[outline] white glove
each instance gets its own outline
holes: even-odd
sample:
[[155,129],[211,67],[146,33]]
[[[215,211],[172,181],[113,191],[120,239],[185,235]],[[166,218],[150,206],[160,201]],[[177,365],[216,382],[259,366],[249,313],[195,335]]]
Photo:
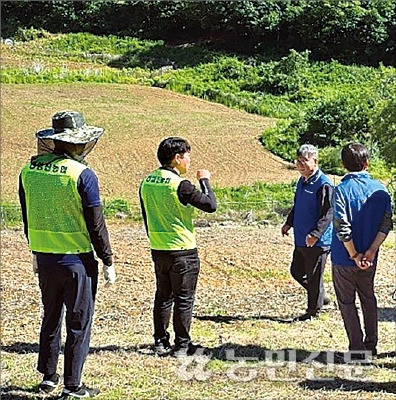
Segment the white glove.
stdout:
[[113,264],[109,266],[105,265],[103,265],[103,273],[105,281],[105,286],[111,285],[115,283],[116,278],[116,274],[115,269]]
[[33,256],[32,269],[34,274],[38,274],[38,270],[37,257],[34,253]]

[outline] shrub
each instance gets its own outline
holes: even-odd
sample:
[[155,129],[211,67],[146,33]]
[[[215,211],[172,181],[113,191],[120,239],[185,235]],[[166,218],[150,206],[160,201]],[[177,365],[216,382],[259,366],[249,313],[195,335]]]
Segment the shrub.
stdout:
[[114,200],[104,201],[103,211],[106,218],[118,217],[125,218],[130,217],[131,215],[130,207],[127,201],[122,199],[112,199]]
[[342,165],[341,160],[341,147],[336,147],[338,148],[328,146],[319,150],[319,166],[324,172],[328,174],[342,175],[346,172]]
[[34,40],[42,38],[46,38],[50,37],[50,33],[43,29],[37,29],[32,27],[28,28],[25,28],[19,27],[16,32],[17,33],[13,36],[16,41],[20,41],[25,42]]
[[396,96],[392,100],[388,101],[382,110],[379,114],[375,119],[374,124],[374,137],[377,142],[382,154],[388,163],[396,168]]
[[294,161],[298,144],[298,132],[295,124],[293,119],[282,119],[284,120],[279,120],[275,127],[267,129],[263,133],[261,137],[261,141],[265,148],[288,161]]
[[319,147],[336,146],[345,140],[352,140],[367,141],[371,135],[370,123],[372,112],[370,105],[365,96],[357,95],[346,96],[342,94],[336,98],[329,100],[319,101],[317,106],[305,115],[304,129],[299,129],[299,144],[310,143]]

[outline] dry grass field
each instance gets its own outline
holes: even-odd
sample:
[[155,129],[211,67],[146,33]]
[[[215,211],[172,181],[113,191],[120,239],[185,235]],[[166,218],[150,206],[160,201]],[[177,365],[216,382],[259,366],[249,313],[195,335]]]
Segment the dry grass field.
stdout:
[[[149,400],[264,399],[393,399],[396,393],[395,304],[390,295],[394,284],[394,249],[386,245],[382,254],[377,279],[380,327],[379,356],[373,366],[363,367],[333,363],[334,351],[346,350],[347,341],[340,315],[335,303],[312,322],[287,323],[287,319],[302,312],[305,306],[305,293],[289,276],[288,266],[293,246],[291,237],[281,238],[278,227],[216,226],[198,229],[198,242],[202,264],[192,327],[192,339],[205,347],[207,356],[196,357],[183,362],[169,357],[159,358],[152,353],[152,302],[154,290],[154,279],[146,237],[142,227],[122,224],[109,224],[118,275],[116,285],[105,289],[101,276],[96,307],[90,353],[85,368],[84,379],[87,384],[97,386],[103,391],[101,398],[110,400],[139,399]],[[4,230],[2,234],[2,365],[1,382],[3,389],[2,400],[42,399],[35,391],[41,377],[36,370],[41,308],[37,278],[31,271],[31,257],[21,230]],[[328,265],[325,284],[331,298],[335,299]],[[276,351],[280,359],[270,361]],[[62,356],[58,368],[62,372]]]
[[[146,236],[141,224],[113,223],[109,225],[118,279],[113,287],[105,288],[101,276],[96,306],[90,353],[85,367],[84,380],[86,384],[99,387],[105,400],[204,400],[321,399],[339,400],[394,399],[396,394],[395,303],[390,296],[394,286],[395,236],[391,235],[385,244],[381,256],[377,279],[380,327],[379,356],[372,366],[362,367],[333,362],[334,352],[346,350],[347,341],[339,312],[336,306],[329,265],[325,273],[326,287],[333,301],[331,307],[312,322],[289,323],[289,318],[304,311],[306,294],[291,278],[288,269],[293,246],[291,237],[281,238],[279,225],[262,227],[222,223],[196,229],[202,264],[192,327],[192,339],[205,347],[205,354],[182,361],[154,356],[152,349],[152,306],[154,279]],[[1,187],[3,200],[17,202],[17,182],[19,170],[34,152],[36,130],[50,125],[51,114],[62,109],[75,109],[84,112],[88,123],[105,127],[107,131],[88,161],[99,177],[104,198],[123,198],[130,202],[137,201],[138,182],[146,173],[157,166],[155,154],[158,142],[167,135],[179,135],[190,139],[193,148],[192,179],[197,168],[208,168],[212,173],[212,182],[218,186],[233,186],[261,181],[270,182],[289,182],[298,175],[284,162],[261,147],[256,137],[273,121],[218,105],[157,89],[123,85],[65,85],[2,85]],[[41,307],[37,277],[31,272],[31,257],[21,228],[1,230],[1,400],[23,400],[46,398],[35,392],[41,377],[36,370]],[[62,373],[62,357],[58,369]]]

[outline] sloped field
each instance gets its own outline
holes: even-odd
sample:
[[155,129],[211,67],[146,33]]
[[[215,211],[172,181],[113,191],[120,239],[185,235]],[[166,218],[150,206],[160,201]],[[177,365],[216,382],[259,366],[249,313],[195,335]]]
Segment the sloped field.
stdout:
[[213,184],[219,186],[232,186],[262,181],[272,183],[289,182],[298,175],[286,163],[263,148],[257,137],[275,121],[190,97],[159,89],[130,85],[63,84],[59,85],[1,85],[2,118],[1,122],[2,180],[2,199],[17,201],[17,178],[20,170],[35,151],[34,131],[51,126],[51,116],[57,111],[69,109],[83,112],[88,124],[102,126],[107,131],[87,160],[98,175],[101,183],[103,198],[121,197],[132,203],[137,200],[138,183],[149,171],[157,167],[156,152],[158,144],[166,136],[181,136],[188,139],[192,146],[192,163],[189,178],[195,179],[195,169],[204,168],[211,170]]
[[[305,310],[305,293],[289,275],[289,265],[293,248],[292,237],[280,237],[280,227],[239,226],[224,223],[196,229],[202,265],[192,325],[192,338],[206,348],[208,356],[179,361],[169,357],[159,358],[152,353],[152,305],[155,283],[146,235],[142,226],[112,222],[109,227],[118,279],[112,288],[104,288],[102,275],[100,279],[90,353],[85,367],[84,382],[99,387],[103,394],[100,398],[110,400],[211,400],[310,399],[343,400],[392,399],[396,393],[395,310],[391,294],[394,287],[394,233],[381,253],[377,279],[380,336],[379,355],[373,366],[363,367],[333,363],[334,350],[346,350],[347,340],[340,315],[336,307],[329,264],[325,273],[325,285],[333,301],[331,307],[312,322],[289,323],[285,321]],[[158,142],[166,136],[176,135],[188,138],[193,146],[190,179],[195,180],[195,169],[206,168],[211,171],[213,185],[232,186],[256,182],[289,182],[298,176],[286,163],[264,150],[256,137],[274,121],[158,89],[124,85],[107,85],[65,84],[61,85],[2,85],[2,96],[2,198],[17,202],[17,180],[20,169],[35,151],[34,131],[49,126],[52,114],[65,108],[83,111],[89,124],[104,126],[107,131],[87,160],[99,176],[103,196],[110,199],[120,197],[132,203],[137,201],[138,184],[145,174],[157,166],[156,153]],[[22,229],[1,231],[1,282],[2,400],[23,400],[44,398],[35,392],[41,377],[36,370],[41,307],[37,277],[31,272],[31,258]],[[62,356],[58,368],[62,374]],[[273,353],[281,358],[272,360]]]

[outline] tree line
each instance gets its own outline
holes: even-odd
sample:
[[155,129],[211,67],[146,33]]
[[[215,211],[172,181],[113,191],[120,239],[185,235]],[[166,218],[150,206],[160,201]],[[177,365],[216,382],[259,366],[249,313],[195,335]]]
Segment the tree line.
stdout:
[[87,1],[1,1],[1,12],[2,37],[13,37],[20,28],[29,28],[44,29],[51,32],[87,32],[99,35],[135,36],[144,39],[162,39],[174,44],[179,43],[203,41],[218,49],[255,54],[266,54],[270,56],[284,56],[292,48],[298,51],[310,50],[312,59],[319,60],[336,59],[344,63],[362,63],[368,65],[395,64],[396,42],[396,0],[310,0],[200,1],[111,1],[107,0]]

